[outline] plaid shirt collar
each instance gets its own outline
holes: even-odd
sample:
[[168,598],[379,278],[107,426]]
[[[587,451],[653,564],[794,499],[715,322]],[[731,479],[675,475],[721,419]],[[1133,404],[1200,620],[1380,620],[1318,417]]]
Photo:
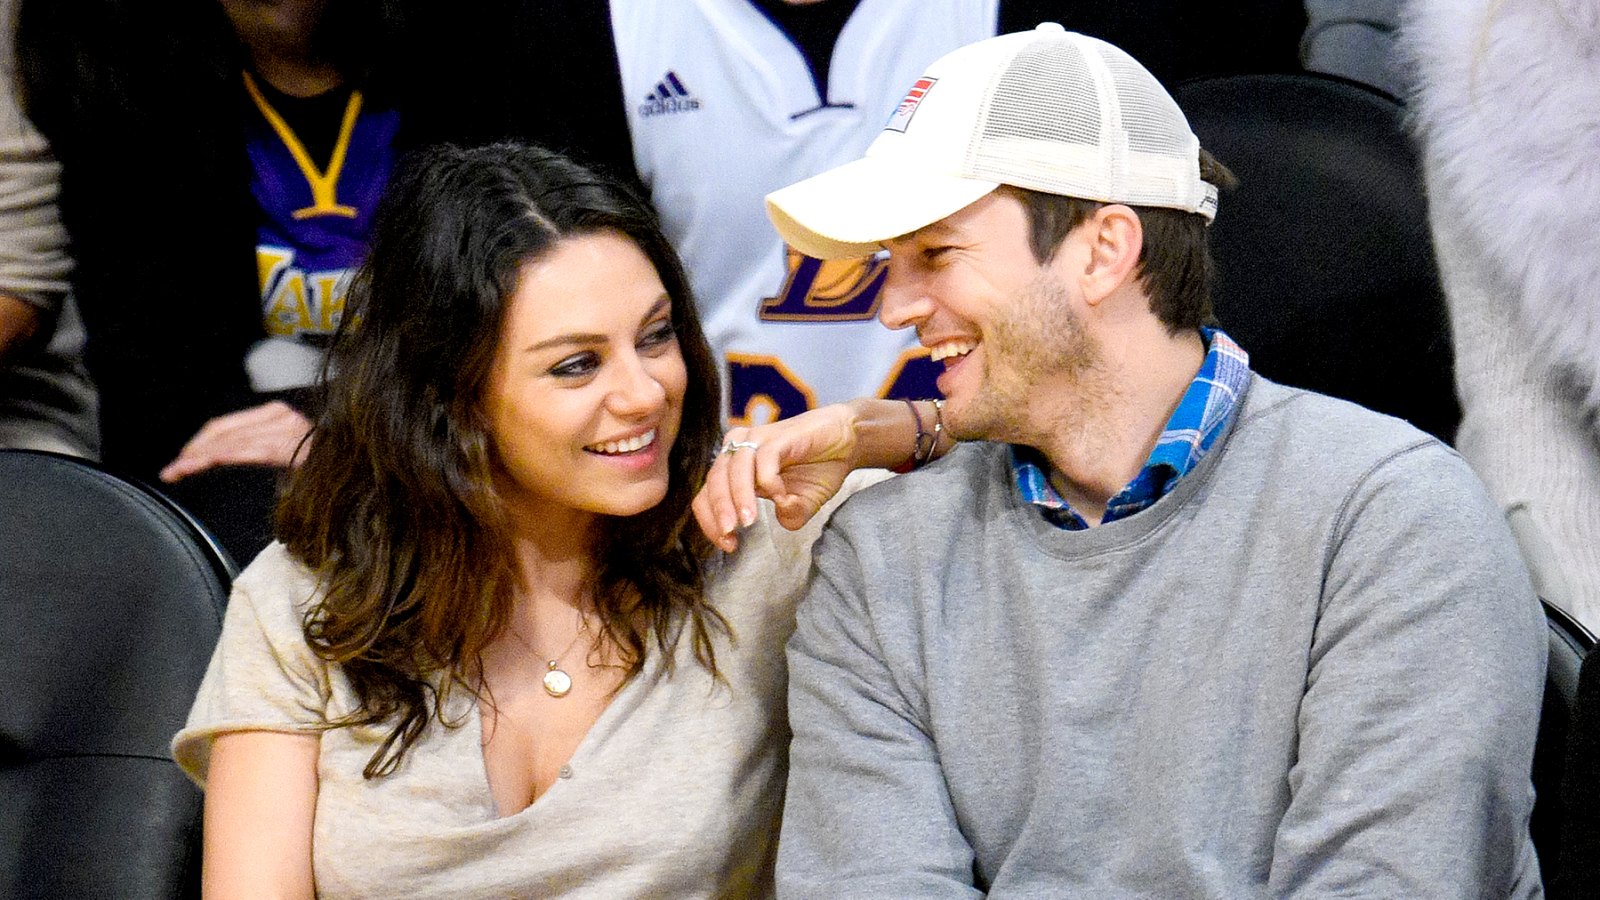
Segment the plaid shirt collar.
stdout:
[[[1208,349],[1204,361],[1161,434],[1149,458],[1134,479],[1108,502],[1103,523],[1125,518],[1151,506],[1197,465],[1224,429],[1250,377],[1248,354],[1219,329],[1201,328]],[[1048,481],[1048,466],[1040,453],[1030,447],[1012,446],[1012,466],[1023,499],[1039,507],[1046,520],[1065,530],[1082,530],[1089,527],[1085,519],[1074,511]]]

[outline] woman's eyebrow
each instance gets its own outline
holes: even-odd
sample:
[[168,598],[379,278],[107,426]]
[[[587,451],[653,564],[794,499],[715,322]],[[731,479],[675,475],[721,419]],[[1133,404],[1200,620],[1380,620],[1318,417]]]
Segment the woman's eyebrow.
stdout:
[[549,338],[528,346],[524,348],[524,352],[535,352],[554,347],[566,345],[592,345],[605,343],[608,339],[605,335],[590,333],[570,333]]
[[[585,346],[605,343],[609,338],[605,335],[594,333],[568,333],[549,338],[523,348],[525,352],[534,352],[558,346],[569,345]],[[641,319],[641,324],[647,323],[662,313],[665,308],[670,308],[670,296],[664,292]]]
[[641,319],[641,324],[647,323],[661,314],[664,308],[669,308],[671,300],[669,295],[664,291],[650,309]]

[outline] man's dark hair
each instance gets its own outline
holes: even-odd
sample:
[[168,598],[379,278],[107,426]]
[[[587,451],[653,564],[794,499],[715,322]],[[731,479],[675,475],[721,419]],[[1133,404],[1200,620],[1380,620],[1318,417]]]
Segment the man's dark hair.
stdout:
[[[1206,233],[1207,222],[1201,215],[1174,209],[1131,205],[1143,227],[1143,241],[1136,273],[1150,299],[1151,309],[1173,334],[1214,324],[1211,297],[1214,268]],[[1022,203],[1028,217],[1030,246],[1035,259],[1042,264],[1050,261],[1066,236],[1106,203],[1053,194],[1008,185],[1001,188]],[[1224,191],[1235,187],[1238,179],[1225,167],[1202,148],[1200,152],[1200,177]]]

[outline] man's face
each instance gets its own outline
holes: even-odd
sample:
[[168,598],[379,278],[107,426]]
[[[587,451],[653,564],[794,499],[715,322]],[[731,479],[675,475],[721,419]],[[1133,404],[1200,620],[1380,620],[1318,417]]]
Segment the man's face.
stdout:
[[915,327],[933,359],[946,367],[937,384],[947,400],[943,421],[955,438],[1035,443],[1042,433],[1058,429],[1063,423],[1042,421],[1036,386],[1048,379],[1053,393],[1068,388],[1081,399],[1081,387],[1100,362],[1098,344],[1084,328],[1079,291],[1069,274],[1081,254],[1070,235],[1051,263],[1040,265],[1029,248],[1027,214],[1018,199],[997,191],[929,227],[884,243],[890,252],[889,273],[879,317],[888,328]]

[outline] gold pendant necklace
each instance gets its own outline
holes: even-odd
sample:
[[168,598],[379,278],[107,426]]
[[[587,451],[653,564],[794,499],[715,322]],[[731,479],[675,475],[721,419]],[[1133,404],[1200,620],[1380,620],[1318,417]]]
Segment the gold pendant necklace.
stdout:
[[548,659],[546,664],[547,670],[542,678],[542,686],[546,693],[554,698],[565,697],[573,688],[573,680],[569,673],[560,667],[561,660],[572,650],[587,631],[587,621],[580,612],[580,628],[571,643],[557,657]]
[[573,684],[571,676],[565,671],[558,667],[559,659],[552,659],[547,662],[548,671],[544,675],[542,679],[543,689],[551,696],[557,698],[563,697],[569,693]]

